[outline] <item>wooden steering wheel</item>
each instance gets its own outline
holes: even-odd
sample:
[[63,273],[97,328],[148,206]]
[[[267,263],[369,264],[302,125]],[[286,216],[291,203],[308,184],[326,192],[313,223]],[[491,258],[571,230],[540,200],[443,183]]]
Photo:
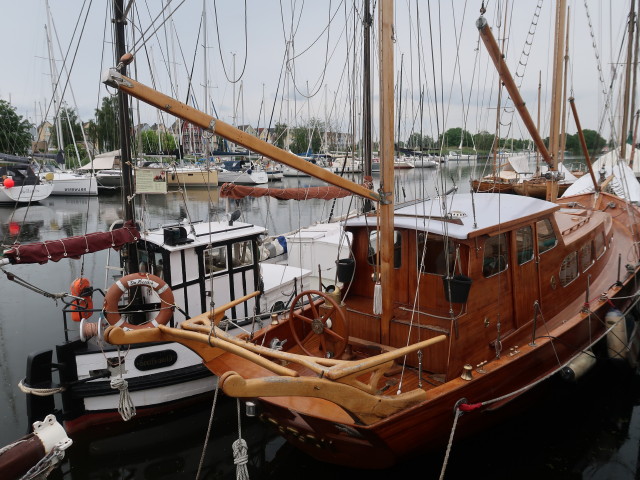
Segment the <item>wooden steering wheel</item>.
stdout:
[[[293,339],[308,356],[316,356],[304,346],[314,335],[319,336],[321,350],[327,358],[337,358],[344,352],[348,342],[348,326],[344,312],[332,297],[322,292],[314,290],[308,290],[302,292],[295,297],[291,304],[290,311],[290,326]],[[299,332],[305,333],[304,338],[300,339]],[[318,303],[318,299],[313,297],[320,297],[323,301]]]

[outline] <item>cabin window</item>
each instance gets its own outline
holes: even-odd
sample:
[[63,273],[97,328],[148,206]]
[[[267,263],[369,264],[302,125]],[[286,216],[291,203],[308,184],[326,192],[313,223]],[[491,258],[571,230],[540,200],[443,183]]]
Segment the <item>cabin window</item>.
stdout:
[[597,259],[601,257],[604,253],[606,249],[605,243],[604,234],[603,232],[600,232],[595,235],[594,242],[594,257]]
[[590,242],[582,246],[580,250],[580,265],[583,272],[587,270],[594,262],[592,254],[592,247]]
[[[435,274],[437,275],[448,276],[447,265],[452,271],[455,261],[455,248],[453,243],[449,239],[445,242],[444,238],[433,235],[428,235],[424,232],[419,232],[417,240],[417,260],[419,267],[421,273]],[[425,248],[425,239],[426,241],[426,251]]]
[[531,226],[527,226],[517,230],[516,235],[516,241],[518,264],[521,265],[532,260],[534,256],[533,241],[533,232]]
[[578,254],[574,251],[565,257],[560,268],[559,277],[560,284],[563,286],[567,286],[574,280],[578,277]]
[[226,271],[228,267],[227,266],[227,256],[226,245],[211,248],[204,251],[204,262],[205,274],[208,275],[219,272]]
[[502,272],[508,267],[507,256],[508,253],[507,248],[506,237],[504,233],[496,236],[487,238],[485,244],[483,262],[483,275],[486,277],[490,277]]
[[[369,237],[369,248],[368,263],[371,265],[377,265],[378,245],[378,241],[379,237],[378,232],[375,230],[370,232]],[[399,268],[401,265],[401,251],[402,243],[401,241],[402,237],[400,232],[396,230],[394,233],[394,268]]]
[[239,242],[233,244],[232,249],[232,258],[233,266],[236,267],[251,265],[253,264],[253,255],[252,242],[249,240],[245,241]]
[[161,252],[155,252],[144,249],[138,249],[139,271],[157,276],[164,279],[163,262],[163,256]]
[[536,223],[537,230],[538,248],[540,254],[544,253],[554,247],[557,243],[557,239],[550,220],[548,219],[544,219]]

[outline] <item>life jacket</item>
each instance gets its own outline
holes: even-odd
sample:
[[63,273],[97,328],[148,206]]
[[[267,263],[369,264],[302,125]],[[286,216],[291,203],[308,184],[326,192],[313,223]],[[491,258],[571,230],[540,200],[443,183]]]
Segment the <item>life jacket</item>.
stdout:
[[93,304],[92,298],[93,290],[88,279],[83,277],[79,277],[73,281],[70,287],[70,294],[76,297],[81,297],[74,299],[71,303],[71,318],[73,321],[80,322],[83,318],[85,319],[92,316]]

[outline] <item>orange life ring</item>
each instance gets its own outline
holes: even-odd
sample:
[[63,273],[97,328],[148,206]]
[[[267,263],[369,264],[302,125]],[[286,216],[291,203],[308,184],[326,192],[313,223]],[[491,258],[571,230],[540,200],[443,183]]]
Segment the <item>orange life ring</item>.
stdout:
[[[110,325],[124,327],[131,329],[151,328],[167,324],[172,316],[174,308],[174,296],[172,291],[165,281],[155,275],[139,273],[135,273],[126,276],[120,279],[109,288],[105,296],[104,307],[106,319]],[[125,291],[131,288],[141,286],[152,288],[159,295],[162,304],[161,309],[157,316],[148,322],[138,325],[131,324],[122,319],[118,309],[119,301]]]
[[70,294],[76,297],[80,297],[82,298],[77,298],[71,302],[71,319],[74,321],[79,322],[83,319],[90,318],[92,315],[93,304],[92,299],[93,290],[88,279],[83,277],[79,277],[73,281],[70,287]]

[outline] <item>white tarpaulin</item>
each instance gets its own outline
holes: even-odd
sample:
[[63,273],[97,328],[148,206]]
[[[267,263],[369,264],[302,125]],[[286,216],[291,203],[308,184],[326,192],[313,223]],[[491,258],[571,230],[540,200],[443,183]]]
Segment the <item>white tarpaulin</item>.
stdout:
[[108,152],[98,155],[90,162],[86,165],[80,167],[80,170],[98,170],[111,169],[120,166],[120,150],[116,150],[114,151]]

